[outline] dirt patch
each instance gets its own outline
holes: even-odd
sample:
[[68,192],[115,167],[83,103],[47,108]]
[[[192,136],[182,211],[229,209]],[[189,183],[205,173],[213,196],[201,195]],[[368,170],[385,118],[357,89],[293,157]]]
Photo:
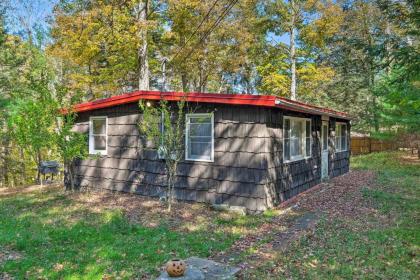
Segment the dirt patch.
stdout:
[[379,215],[366,199],[363,199],[362,188],[373,188],[375,173],[368,171],[360,171],[356,170],[335,178],[325,183],[320,184],[289,201],[279,206],[275,211],[284,211],[284,215],[278,215],[268,222],[259,227],[259,230],[253,234],[240,239],[227,251],[219,253],[211,258],[219,261],[233,263],[240,261],[237,265],[243,268],[243,273],[258,266],[268,261],[281,251],[285,251],[291,243],[307,233],[313,231],[321,216],[325,218],[330,219],[337,217],[344,218],[363,218],[373,214],[375,216]]
[[19,253],[7,247],[0,247],[0,265],[1,265],[7,261],[13,261],[18,260],[22,258],[22,254]]
[[217,218],[228,219],[236,215],[233,213],[223,213],[212,210],[209,205],[200,203],[177,202],[173,204],[171,213],[167,211],[167,206],[156,198],[145,197],[126,193],[105,191],[90,191],[81,193],[73,193],[69,195],[74,202],[82,204],[87,207],[92,211],[102,211],[105,209],[117,209],[122,210],[131,223],[140,224],[147,227],[156,227],[163,224],[174,230],[187,232],[194,231],[197,227],[205,225],[209,229],[218,227],[211,222]]
[[58,185],[56,184],[53,184],[49,185],[42,185],[44,186],[38,185],[24,186],[13,188],[0,188],[0,197],[4,197],[11,196],[18,194],[29,193],[36,191],[42,191],[54,189],[58,187]]
[[399,162],[402,164],[407,165],[419,165],[420,167],[420,158],[418,158],[417,154],[407,154],[409,153],[405,154],[400,157],[399,158]]
[[296,207],[304,211],[319,211],[324,213],[331,217],[348,217],[353,218],[360,215],[366,215],[367,213],[376,212],[371,206],[363,197],[362,188],[373,188],[375,173],[371,171],[366,171],[352,170],[349,173],[336,177],[325,183],[320,184],[317,189],[300,198],[296,203]]

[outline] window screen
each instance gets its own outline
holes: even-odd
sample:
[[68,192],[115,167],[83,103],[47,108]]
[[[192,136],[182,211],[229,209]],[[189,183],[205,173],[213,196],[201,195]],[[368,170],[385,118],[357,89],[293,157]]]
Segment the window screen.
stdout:
[[198,160],[213,161],[213,116],[210,114],[191,114],[187,116],[186,149],[186,160]]
[[337,123],[336,126],[335,137],[335,141],[336,151],[346,151],[347,149],[347,125],[345,124]]
[[285,119],[284,124],[284,160],[290,160],[290,119]]
[[92,117],[90,120],[89,148],[89,152],[92,154],[106,154],[107,146],[107,126],[106,128],[107,122],[106,117]]
[[284,160],[286,161],[302,159],[311,156],[311,146],[312,142],[311,133],[311,121],[306,119],[301,118],[297,118],[285,117],[284,122],[283,152]]

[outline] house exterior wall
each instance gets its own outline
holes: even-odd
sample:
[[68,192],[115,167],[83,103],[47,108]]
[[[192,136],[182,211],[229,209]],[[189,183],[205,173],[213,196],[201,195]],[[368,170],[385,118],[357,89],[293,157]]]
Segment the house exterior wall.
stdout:
[[[319,116],[288,111],[272,109],[271,112],[272,116],[269,130],[272,136],[271,139],[272,144],[271,154],[271,158],[269,162],[268,175],[271,188],[275,190],[275,203],[282,202],[302,192],[319,183],[321,178],[321,171],[320,146],[319,139],[320,135],[321,117]],[[312,149],[312,157],[296,161],[286,162],[283,159],[283,121],[285,116],[307,118],[311,119]]]
[[[321,178],[320,139],[321,116],[298,113],[279,109],[253,106],[236,106],[228,105],[196,104],[193,109],[194,113],[214,113],[214,162],[184,161],[179,164],[178,177],[175,187],[175,198],[182,200],[244,206],[251,211],[263,211],[319,183]],[[106,156],[94,156],[90,158],[75,161],[76,185],[80,186],[136,193],[141,195],[158,197],[164,195],[166,190],[164,161],[158,158],[156,150],[139,132],[137,123],[142,119],[137,102],[82,113],[78,115],[74,130],[83,133],[88,133],[90,116],[108,116],[108,152]],[[283,116],[303,117],[312,119],[312,158],[288,163],[283,162]],[[331,177],[348,172],[348,152],[343,152],[336,155],[333,151],[332,127],[335,123],[335,119],[330,119],[330,142],[331,146],[329,172]]]
[[[251,106],[201,105],[194,108],[194,113],[214,112],[214,162],[184,161],[179,164],[179,169],[178,179],[175,186],[175,195],[177,199],[219,204],[224,203],[244,206],[253,211],[261,211],[267,208],[267,196],[266,196],[269,135],[266,126],[268,111],[263,108]],[[90,116],[108,116],[108,156],[96,156],[89,159],[75,161],[75,172],[77,176],[77,184],[81,186],[131,192],[148,196],[163,196],[166,188],[164,164],[163,160],[158,159],[157,151],[151,147],[147,148],[147,141],[139,133],[137,124],[141,117],[137,103],[129,104],[82,113],[77,118],[75,130],[84,133],[88,133]]]
[[[349,122],[333,118],[330,118],[329,124],[330,142],[330,147],[331,151],[329,154],[329,174],[330,178],[338,176],[345,173],[349,172],[350,162],[350,155],[351,139],[350,134],[351,126]],[[347,151],[336,152],[335,148],[334,141],[336,122],[338,121],[347,123],[347,139],[348,147]]]

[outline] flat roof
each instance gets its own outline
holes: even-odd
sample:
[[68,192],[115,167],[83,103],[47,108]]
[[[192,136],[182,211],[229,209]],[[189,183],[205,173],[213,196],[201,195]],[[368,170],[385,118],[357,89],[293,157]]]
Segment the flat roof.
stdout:
[[330,109],[295,101],[281,97],[266,95],[234,94],[203,93],[193,92],[186,93],[184,92],[172,92],[150,91],[135,91],[132,92],[84,103],[77,104],[73,108],[75,112],[85,112],[125,104],[137,102],[140,100],[156,100],[179,101],[185,98],[186,102],[197,103],[206,103],[255,106],[286,109],[292,111],[321,115],[325,115],[338,118],[350,120],[351,118],[348,114]]

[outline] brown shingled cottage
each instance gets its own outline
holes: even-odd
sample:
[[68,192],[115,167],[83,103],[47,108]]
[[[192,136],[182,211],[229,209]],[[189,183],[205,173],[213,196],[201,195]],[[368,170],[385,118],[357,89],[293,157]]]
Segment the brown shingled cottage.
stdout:
[[[77,116],[75,130],[89,134],[89,152],[100,156],[75,161],[76,185],[81,186],[135,193],[141,195],[158,197],[165,194],[164,160],[159,158],[156,150],[145,148],[137,124],[141,116],[138,104],[139,100],[158,100],[162,98],[174,102],[186,96],[189,106],[194,108],[194,113],[186,115],[186,146],[185,160],[179,164],[179,174],[175,189],[176,199],[217,204],[244,206],[250,211],[259,212],[271,207],[296,195],[327,179],[348,172],[349,168],[350,117],[344,113],[274,96],[252,95],[191,93],[144,91],[138,91],[126,94],[77,105],[75,109]],[[201,129],[200,142],[194,143],[194,137],[188,134],[188,125],[197,122],[208,129]]]

